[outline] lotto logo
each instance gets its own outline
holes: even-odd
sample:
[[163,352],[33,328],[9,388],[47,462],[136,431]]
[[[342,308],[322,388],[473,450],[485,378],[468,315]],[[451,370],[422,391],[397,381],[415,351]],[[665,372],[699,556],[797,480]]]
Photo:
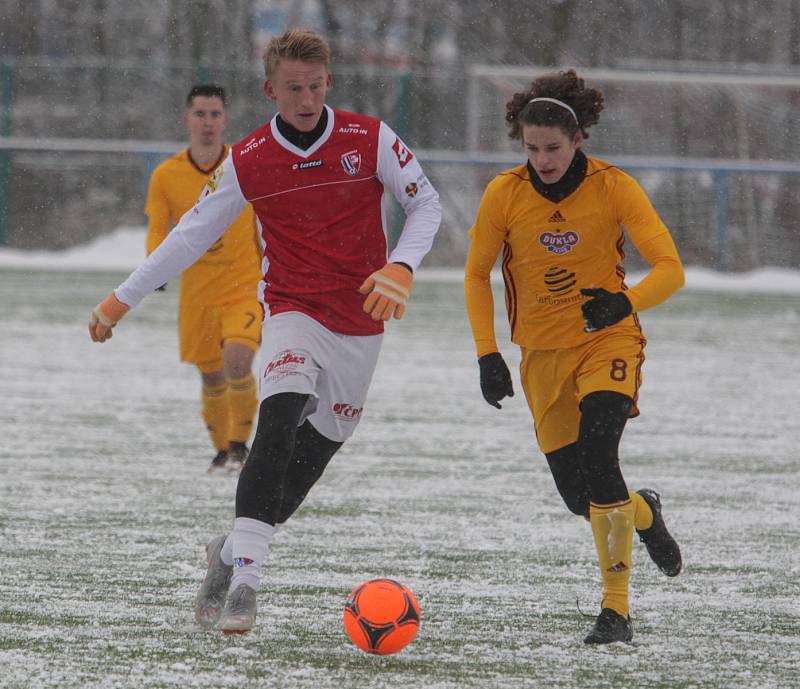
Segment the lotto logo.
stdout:
[[293,170],[300,170],[319,167],[323,165],[323,159],[315,159],[317,160],[303,161],[305,162],[295,163],[292,167]]
[[242,567],[254,564],[254,560],[244,557],[234,558],[234,567]]
[[392,147],[397,157],[400,167],[403,168],[414,158],[413,154],[398,137]]
[[356,408],[347,403],[335,403],[333,406],[333,412],[336,417],[348,421],[354,421],[358,419],[362,413],[363,408]]

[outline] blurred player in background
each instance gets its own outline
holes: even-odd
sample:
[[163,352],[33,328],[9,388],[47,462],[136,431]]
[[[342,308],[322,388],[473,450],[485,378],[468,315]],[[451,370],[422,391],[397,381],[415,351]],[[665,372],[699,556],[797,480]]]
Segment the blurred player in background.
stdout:
[[[581,144],[603,108],[603,96],[571,71],[537,78],[527,91],[515,94],[506,109],[511,138],[521,139],[529,162],[499,174],[486,188],[471,235],[465,274],[465,299],[479,359],[481,390],[486,401],[499,409],[502,398],[514,395],[510,374],[495,339],[490,271],[501,251],[511,338],[521,349],[520,377],[534,420],[538,444],[546,457],[558,490],[570,510],[590,521],[603,580],[601,611],[584,642],[594,644],[632,639],[628,596],[634,528],[657,566],[670,577],[679,574],[682,564],[680,549],[664,525],[659,495],[650,489],[629,492],[619,466],[618,447],[627,419],[636,415],[645,341],[636,313],[661,303],[684,284],[683,268],[670,234],[637,182],[616,167],[582,153]],[[630,289],[623,283],[623,227],[652,269],[638,285]]]
[[[260,408],[255,439],[237,485],[234,531],[207,544],[208,572],[196,600],[195,616],[201,625],[232,633],[247,633],[255,623],[261,568],[276,529],[292,515],[361,418],[381,344],[385,320],[402,317],[412,286],[414,271],[429,250],[441,220],[440,200],[412,152],[384,122],[369,116],[332,109],[324,103],[331,84],[329,47],[322,37],[308,31],[290,31],[270,41],[264,55],[266,96],[277,103],[278,115],[236,145],[209,182],[203,196],[147,261],[91,312],[89,331],[94,342],[110,339],[115,323],[155,288],[198,259],[248,203],[252,203],[263,230],[265,275],[258,289],[265,311],[260,361]],[[407,217],[397,244],[387,259],[385,196],[388,191],[401,203]]]
[[[202,415],[216,451],[208,472],[240,471],[248,451],[246,444],[251,434],[257,406],[256,386],[252,371],[252,360],[260,342],[262,314],[255,292],[261,275],[257,229],[253,208],[248,205],[198,261],[184,271],[181,277],[179,327],[181,360],[196,365],[202,377]],[[149,219],[146,248],[148,256],[164,241],[170,230],[196,202],[214,172],[228,154],[230,147],[222,143],[223,131],[227,123],[225,90],[217,85],[197,85],[188,94],[184,119],[190,138],[189,148],[160,163],[151,177],[145,211]]]

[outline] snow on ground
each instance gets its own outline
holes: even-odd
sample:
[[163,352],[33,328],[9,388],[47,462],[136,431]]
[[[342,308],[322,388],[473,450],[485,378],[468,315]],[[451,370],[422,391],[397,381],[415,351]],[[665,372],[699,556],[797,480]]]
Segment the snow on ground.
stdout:
[[[60,251],[28,251],[0,248],[0,267],[23,269],[30,268],[57,270],[112,271],[117,270],[132,271],[145,259],[145,229],[141,227],[123,227],[99,237],[87,244]],[[742,294],[800,294],[800,270],[794,270],[770,267],[742,273],[722,273],[701,267],[688,267],[686,289],[707,291],[730,292]],[[422,266],[416,279],[457,282],[462,280],[461,269],[426,267]],[[632,273],[628,277],[628,284],[632,286],[641,278],[642,274]]]
[[[635,643],[588,649],[580,641],[591,623],[576,608],[596,614],[600,597],[591,529],[562,506],[540,453],[515,371],[516,396],[495,411],[480,396],[474,352],[457,277],[432,272],[417,284],[406,318],[389,326],[362,423],[274,543],[264,573],[257,628],[242,640],[200,631],[192,623],[192,600],[204,573],[202,545],[231,525],[235,479],[206,476],[210,447],[199,414],[199,380],[193,368],[178,363],[176,327],[177,288],[151,295],[117,327],[112,342],[91,344],[85,326],[89,310],[141,257],[142,231],[128,229],[82,250],[42,257],[40,268],[9,269],[15,254],[0,252],[0,478],[0,689],[290,688],[295,689],[518,689],[522,688],[775,689],[796,686],[800,655],[800,532],[797,389],[800,378],[800,302],[788,286],[785,294],[739,294],[687,289],[641,317],[648,339],[640,417],[630,422],[622,444],[623,469],[631,487],[652,486],[662,493],[665,515],[683,548],[686,570],[674,580],[662,577],[636,542],[632,590]],[[365,656],[348,642],[340,622],[345,595],[362,579],[387,575],[408,583],[421,601],[420,635],[403,653],[387,658]],[[520,356],[505,337],[500,343],[513,372]],[[497,331],[507,332],[498,288]],[[126,257],[113,274],[96,270]]]

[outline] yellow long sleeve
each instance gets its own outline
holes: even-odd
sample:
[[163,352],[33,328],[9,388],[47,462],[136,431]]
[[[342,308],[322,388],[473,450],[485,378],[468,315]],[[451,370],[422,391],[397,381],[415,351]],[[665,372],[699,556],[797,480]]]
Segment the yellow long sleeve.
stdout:
[[490,277],[491,270],[497,257],[497,253],[492,255],[483,251],[473,242],[470,247],[466,263],[465,271],[464,292],[466,308],[476,345],[478,358],[489,353],[498,351],[494,327],[494,303]]
[[663,302],[684,285],[685,279],[683,267],[671,235],[667,231],[636,246],[640,253],[650,265],[651,269],[642,281],[625,293],[631,302],[634,311],[639,312],[655,306]]
[[170,212],[168,200],[161,183],[161,177],[157,172],[151,178],[148,190],[145,212],[148,217],[148,227],[146,239],[146,252],[149,256],[165,239],[170,229]]

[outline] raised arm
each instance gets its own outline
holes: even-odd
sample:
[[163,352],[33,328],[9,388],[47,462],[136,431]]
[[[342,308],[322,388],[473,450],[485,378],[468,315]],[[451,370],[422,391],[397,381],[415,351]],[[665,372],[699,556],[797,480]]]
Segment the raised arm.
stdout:
[[247,202],[241,192],[230,154],[210,179],[196,205],[187,212],[159,246],[127,279],[92,311],[89,324],[89,333],[93,341],[103,342],[112,336],[111,330],[130,308],[136,307],[146,295],[178,275],[202,256],[244,209]]

